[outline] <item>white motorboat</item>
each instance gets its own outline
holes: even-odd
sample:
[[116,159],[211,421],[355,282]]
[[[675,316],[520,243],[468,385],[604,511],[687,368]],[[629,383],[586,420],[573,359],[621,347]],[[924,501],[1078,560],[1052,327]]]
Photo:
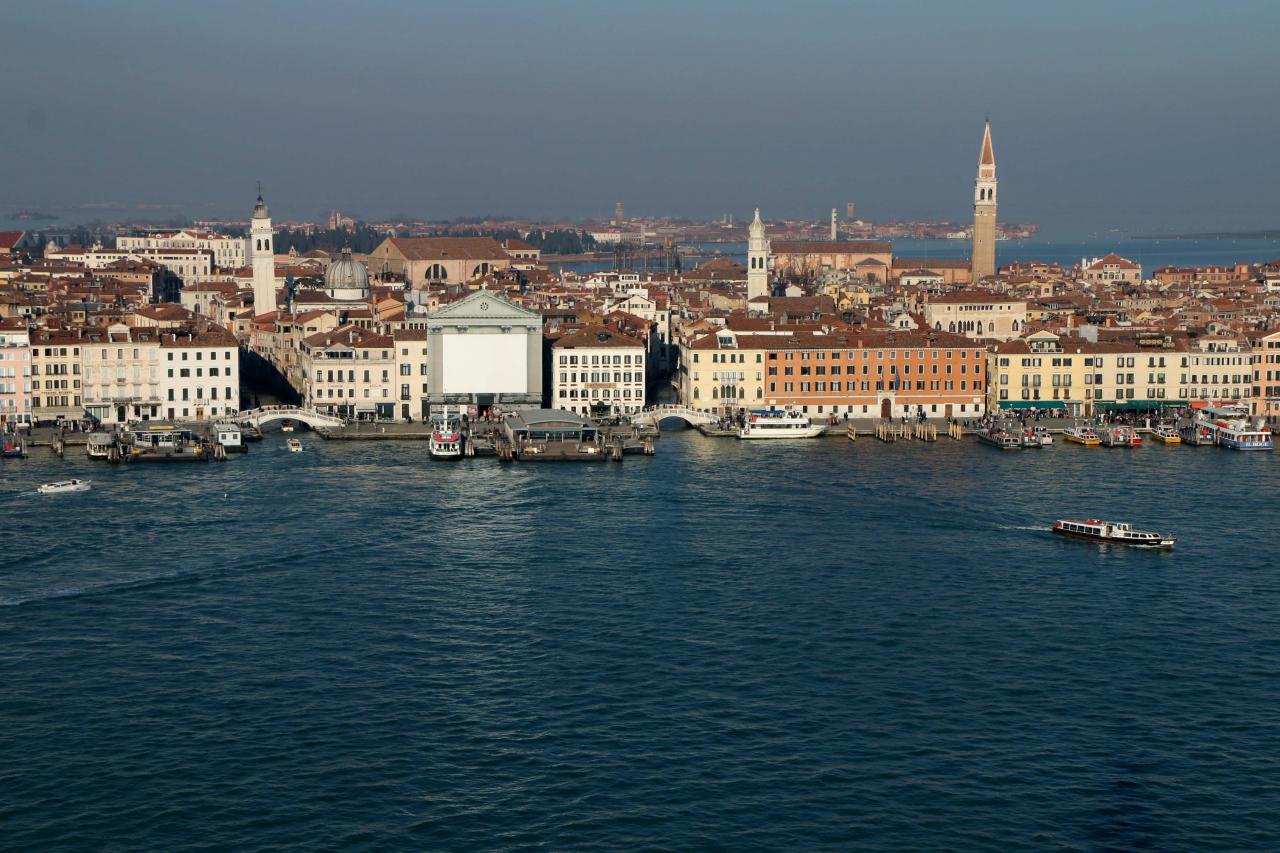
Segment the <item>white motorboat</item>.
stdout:
[[737,437],[742,440],[813,438],[823,433],[826,427],[822,424],[812,424],[806,414],[794,409],[789,408],[780,410],[754,410],[749,412],[743,426],[738,429]]
[[295,438],[289,438],[286,443],[289,452],[295,453],[302,452],[303,446],[299,440]]
[[64,481],[60,481],[44,484],[38,487],[39,494],[55,494],[81,492],[90,490],[91,486],[91,481],[75,479]]

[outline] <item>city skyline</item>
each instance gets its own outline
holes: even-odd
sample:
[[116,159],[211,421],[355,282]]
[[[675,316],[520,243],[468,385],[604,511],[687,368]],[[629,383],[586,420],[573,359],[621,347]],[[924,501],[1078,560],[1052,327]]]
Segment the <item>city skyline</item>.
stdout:
[[[335,207],[376,219],[398,213],[433,219],[500,213],[547,219],[607,218],[619,198],[633,214],[707,218],[761,208],[771,217],[814,217],[852,200],[868,220],[968,219],[975,142],[989,113],[1001,150],[1005,217],[1037,222],[1054,235],[1242,230],[1276,227],[1269,199],[1279,188],[1277,155],[1267,143],[1280,120],[1259,109],[1280,62],[1264,45],[1273,7],[1237,3],[1211,12],[1189,4],[1101,6],[1032,12],[1004,2],[960,8],[906,4],[890,9],[817,4],[792,12],[749,3],[735,16],[721,3],[702,4],[675,17],[677,7],[603,11],[584,6],[423,8],[393,4],[355,13],[333,4],[232,4],[218,9],[114,12],[69,2],[15,10],[13,28],[30,34],[12,49],[18,87],[33,95],[0,137],[18,163],[0,210],[68,208],[94,202],[157,206],[155,215],[218,216],[240,212],[247,189],[262,179],[282,219],[307,218]],[[1199,53],[1196,46],[1229,35],[1236,51]]]

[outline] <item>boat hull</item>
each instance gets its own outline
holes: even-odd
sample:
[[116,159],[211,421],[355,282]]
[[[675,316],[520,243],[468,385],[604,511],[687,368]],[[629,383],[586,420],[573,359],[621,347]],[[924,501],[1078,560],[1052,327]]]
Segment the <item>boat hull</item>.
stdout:
[[1166,537],[1154,542],[1139,542],[1096,534],[1064,530],[1054,526],[1052,533],[1067,538],[1098,543],[1109,544],[1146,550],[1153,550],[1168,549],[1173,547],[1176,539],[1172,537]]
[[801,429],[773,431],[777,434],[765,434],[761,432],[751,432],[747,430],[740,430],[736,436],[741,440],[770,440],[803,439],[814,438],[822,434],[825,428],[820,426]]

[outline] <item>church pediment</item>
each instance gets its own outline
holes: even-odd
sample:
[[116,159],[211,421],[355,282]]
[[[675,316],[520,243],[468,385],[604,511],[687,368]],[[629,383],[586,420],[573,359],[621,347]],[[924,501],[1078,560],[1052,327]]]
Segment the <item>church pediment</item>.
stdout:
[[542,318],[539,313],[524,308],[491,291],[481,290],[442,307],[428,315],[428,319],[449,322],[462,320],[481,321],[503,320],[541,324]]

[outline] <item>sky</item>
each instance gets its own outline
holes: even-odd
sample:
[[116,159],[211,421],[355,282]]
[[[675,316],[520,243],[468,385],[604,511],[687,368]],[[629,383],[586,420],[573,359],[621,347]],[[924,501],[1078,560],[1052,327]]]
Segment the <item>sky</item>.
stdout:
[[824,217],[852,200],[864,219],[969,218],[984,115],[991,115],[1003,221],[1038,221],[1045,236],[1280,228],[1280,111],[1274,108],[1280,73],[1280,2],[755,2],[751,0],[608,2],[309,2],[113,3],[42,0],[6,10],[3,64],[10,98],[0,137],[9,165],[0,184],[0,217],[19,209],[72,210],[95,202],[192,217],[246,215],[261,180],[275,219],[318,218],[334,208],[370,219],[403,214],[436,219],[493,214],[576,219],[610,216],[617,200],[632,214],[709,218],[761,208],[766,218]]

